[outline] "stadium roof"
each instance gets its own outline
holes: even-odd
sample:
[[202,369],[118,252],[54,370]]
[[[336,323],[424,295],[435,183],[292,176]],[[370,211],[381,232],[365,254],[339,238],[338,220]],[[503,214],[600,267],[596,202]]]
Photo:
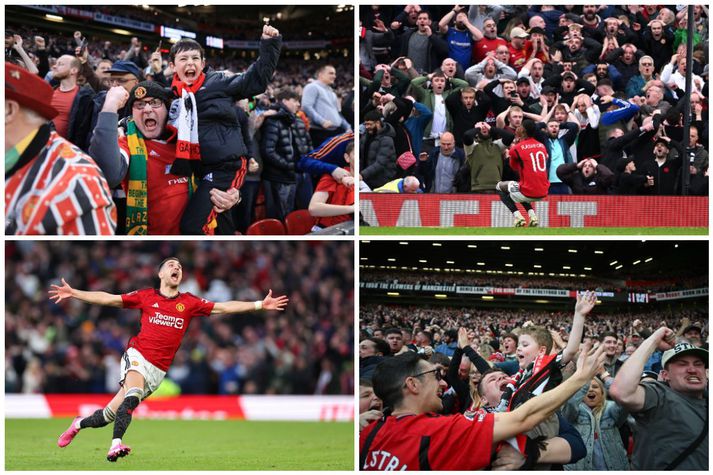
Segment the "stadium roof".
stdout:
[[407,241],[364,240],[360,244],[360,265],[375,269],[444,271],[451,270],[465,271],[482,269],[522,272],[562,273],[570,275],[643,280],[671,277],[697,277],[708,274],[708,243],[704,241],[672,241],[654,240],[621,241],[617,240],[593,241],[434,241],[429,240]]

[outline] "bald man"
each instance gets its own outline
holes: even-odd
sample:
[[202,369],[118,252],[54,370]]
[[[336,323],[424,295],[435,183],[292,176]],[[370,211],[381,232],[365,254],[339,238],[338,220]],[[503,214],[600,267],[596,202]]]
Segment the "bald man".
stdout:
[[418,168],[419,176],[424,183],[426,191],[434,193],[452,193],[456,191],[456,179],[458,171],[465,161],[465,155],[461,148],[456,148],[456,141],[454,135],[449,132],[444,132],[439,136],[440,145],[432,150],[430,154],[421,153],[419,157]]
[[382,187],[374,189],[373,192],[378,193],[403,193],[412,194],[424,192],[420,188],[420,181],[414,176],[406,176],[405,178],[393,180],[387,183]]

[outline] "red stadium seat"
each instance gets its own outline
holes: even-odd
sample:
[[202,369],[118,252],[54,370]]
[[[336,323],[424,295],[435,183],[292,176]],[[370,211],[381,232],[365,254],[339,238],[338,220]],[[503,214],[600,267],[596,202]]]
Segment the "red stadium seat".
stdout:
[[255,222],[248,227],[246,234],[249,235],[282,235],[286,234],[284,226],[282,222],[276,219],[265,219]]
[[316,223],[316,218],[311,215],[308,210],[296,210],[288,214],[285,218],[285,223],[288,235],[303,235],[308,234]]

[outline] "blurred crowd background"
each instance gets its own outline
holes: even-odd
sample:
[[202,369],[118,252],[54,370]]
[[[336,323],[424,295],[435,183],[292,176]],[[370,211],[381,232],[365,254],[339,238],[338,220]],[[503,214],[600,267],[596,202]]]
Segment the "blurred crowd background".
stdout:
[[288,294],[290,301],[286,311],[194,319],[166,377],[172,391],[187,394],[353,394],[353,282],[354,276],[353,247],[351,242],[266,242],[37,242],[25,241],[6,243],[5,302],[5,389],[7,393],[113,393],[118,389],[120,358],[130,337],[138,333],[139,311],[87,305],[74,299],[57,306],[46,295],[50,285],[63,278],[75,288],[119,294],[158,285],[157,266],[167,256],[177,256],[182,262],[184,275],[180,290],[214,301],[262,299],[271,288],[276,295]]

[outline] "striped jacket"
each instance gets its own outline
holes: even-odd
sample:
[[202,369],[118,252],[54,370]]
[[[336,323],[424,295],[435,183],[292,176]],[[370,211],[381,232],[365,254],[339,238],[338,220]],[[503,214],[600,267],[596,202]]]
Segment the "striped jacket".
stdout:
[[92,158],[53,131],[48,136],[46,127],[42,127],[27,149],[17,166],[6,175],[5,191],[6,207],[6,234],[33,235],[113,235],[116,225],[116,209],[112,201],[108,183]]

